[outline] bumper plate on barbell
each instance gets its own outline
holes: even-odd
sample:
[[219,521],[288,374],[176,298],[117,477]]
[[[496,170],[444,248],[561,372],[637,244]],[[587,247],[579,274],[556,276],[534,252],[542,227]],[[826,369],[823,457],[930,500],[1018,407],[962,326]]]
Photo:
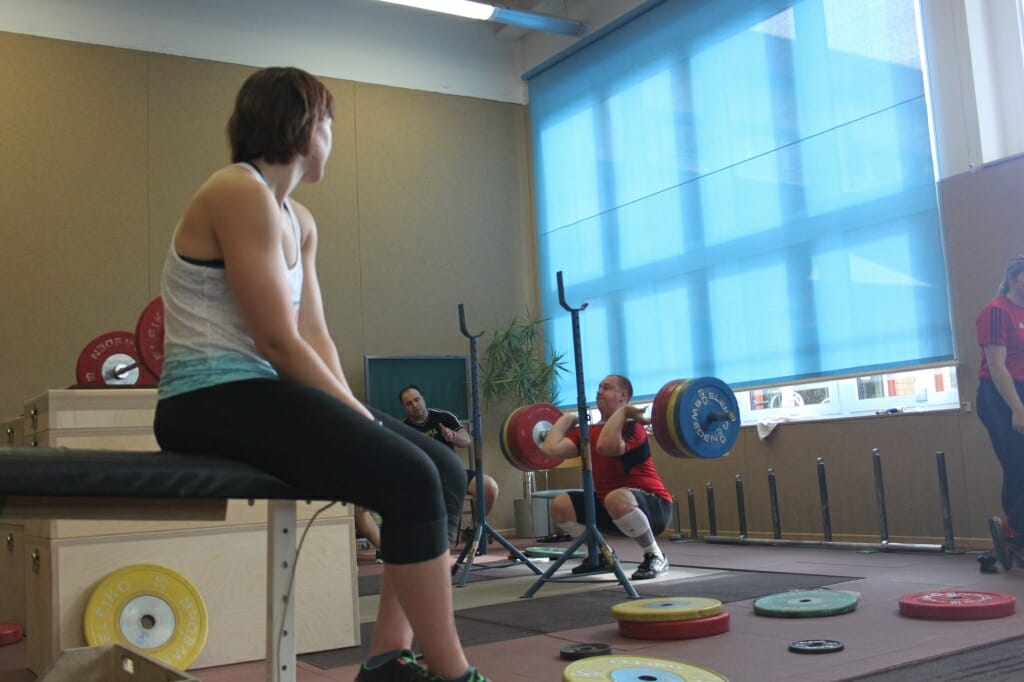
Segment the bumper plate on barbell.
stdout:
[[139,384],[140,374],[135,335],[127,331],[112,331],[100,335],[90,340],[79,355],[76,367],[76,381],[79,386],[134,385]]
[[522,471],[534,471],[554,468],[561,463],[560,459],[547,457],[540,448],[544,438],[554,424],[562,415],[562,411],[550,403],[537,403],[521,407],[513,411],[502,425],[499,441],[504,456],[511,465]]
[[738,401],[729,386],[716,377],[702,377],[686,380],[675,380],[666,384],[656,395],[652,409],[652,426],[656,440],[667,453],[676,457],[717,458],[726,455],[738,438],[740,425]]
[[157,379],[161,376],[164,356],[164,308],[161,296],[156,296],[144,309],[137,322],[135,333],[138,354],[142,365],[151,375]]

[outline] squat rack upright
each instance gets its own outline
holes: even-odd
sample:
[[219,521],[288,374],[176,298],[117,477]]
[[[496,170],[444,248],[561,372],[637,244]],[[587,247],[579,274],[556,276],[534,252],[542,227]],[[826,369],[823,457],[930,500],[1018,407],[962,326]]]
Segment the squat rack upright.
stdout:
[[589,442],[589,411],[587,406],[583,370],[579,314],[588,304],[584,303],[578,308],[572,307],[566,302],[562,271],[557,271],[558,296],[560,304],[571,315],[576,376],[579,441],[579,455],[581,459],[582,481],[585,511],[585,530],[521,597],[530,598],[548,581],[569,582],[571,578],[552,577],[581,544],[587,543],[587,561],[595,561],[600,555],[607,564],[612,566],[616,577],[631,598],[636,599],[639,595],[623,571],[615,555],[605,541],[596,524],[596,513],[594,484]]
[[540,575],[541,571],[526,555],[513,545],[487,522],[481,435],[482,424],[479,395],[479,368],[476,341],[484,333],[472,334],[467,329],[463,304],[459,303],[458,308],[460,332],[469,339],[470,348],[472,412],[473,417],[472,432],[472,463],[475,474],[474,481],[476,502],[473,506],[475,527],[472,539],[466,544],[452,568],[452,576],[456,575],[462,566],[461,575],[456,583],[458,587],[463,587],[467,582],[476,555],[487,555],[487,537],[493,538],[509,552],[509,561],[481,566],[481,568],[491,568],[506,567],[520,562],[524,563],[536,574]]

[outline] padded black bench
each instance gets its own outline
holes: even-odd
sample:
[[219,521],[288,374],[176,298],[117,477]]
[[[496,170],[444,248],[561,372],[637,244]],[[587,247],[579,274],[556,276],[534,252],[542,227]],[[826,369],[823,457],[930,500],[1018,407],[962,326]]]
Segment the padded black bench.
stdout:
[[[325,490],[299,490],[277,478],[245,464],[218,457],[155,451],[115,451],[82,449],[17,447],[0,449],[0,518],[162,520],[225,520],[228,499],[268,500],[268,579],[267,602],[267,682],[296,682],[296,646],[294,638],[294,599],[286,599],[296,558],[297,500],[329,500],[333,497]],[[278,643],[276,634],[282,632],[288,633]]]

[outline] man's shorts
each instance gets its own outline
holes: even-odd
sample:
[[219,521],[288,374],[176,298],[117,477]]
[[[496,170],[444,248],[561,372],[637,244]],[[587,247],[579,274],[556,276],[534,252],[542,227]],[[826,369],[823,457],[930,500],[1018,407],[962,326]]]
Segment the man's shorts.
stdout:
[[[667,528],[671,519],[673,505],[671,501],[644,490],[633,488],[628,488],[633,494],[638,507],[648,520],[653,533],[656,537]],[[596,525],[600,531],[617,535],[623,535],[614,522],[605,508],[602,504],[595,504]],[[570,491],[569,494],[573,504],[578,522],[585,523],[585,506],[584,493],[580,491]]]

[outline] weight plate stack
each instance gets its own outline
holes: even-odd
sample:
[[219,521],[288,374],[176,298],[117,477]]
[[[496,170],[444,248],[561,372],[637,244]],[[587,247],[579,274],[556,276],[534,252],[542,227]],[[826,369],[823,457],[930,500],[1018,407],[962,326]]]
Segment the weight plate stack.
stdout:
[[630,682],[634,681],[669,682],[729,682],[726,678],[714,671],[686,663],[664,659],[640,656],[609,655],[585,658],[569,664],[563,672],[562,682]]
[[619,621],[639,622],[676,621],[692,620],[720,614],[723,610],[722,602],[716,599],[693,597],[665,597],[633,600],[619,603],[613,606],[611,610],[612,616]]

